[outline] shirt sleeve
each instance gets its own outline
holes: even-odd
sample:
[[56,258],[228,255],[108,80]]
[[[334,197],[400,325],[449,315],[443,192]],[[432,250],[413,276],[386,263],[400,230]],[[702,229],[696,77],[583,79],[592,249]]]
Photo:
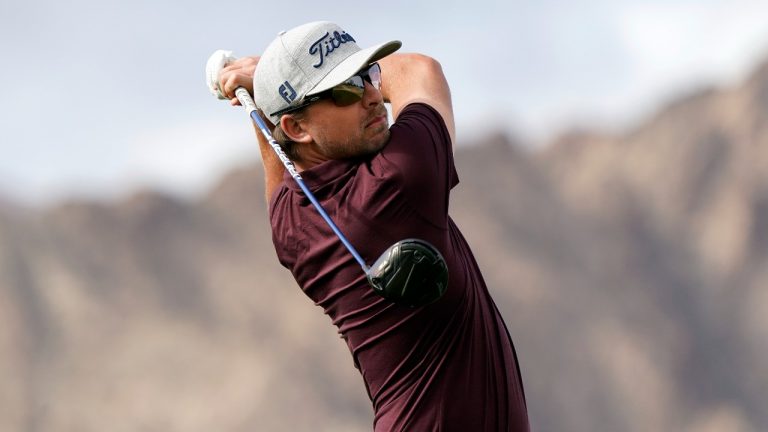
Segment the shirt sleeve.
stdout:
[[383,164],[398,174],[402,189],[402,194],[415,210],[431,223],[441,227],[447,227],[449,195],[451,190],[459,181],[454,162],[450,136],[443,120],[437,111],[428,105],[417,103],[405,107],[390,130],[390,141],[381,152],[380,156]]

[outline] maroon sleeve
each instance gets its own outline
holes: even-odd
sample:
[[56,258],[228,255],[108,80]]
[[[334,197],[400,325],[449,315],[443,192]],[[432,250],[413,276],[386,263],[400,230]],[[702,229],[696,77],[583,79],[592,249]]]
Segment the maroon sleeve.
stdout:
[[402,111],[397,120],[390,129],[391,135],[389,143],[381,152],[380,159],[387,168],[399,173],[402,184],[402,194],[417,211],[430,222],[441,227],[447,227],[448,204],[450,191],[459,181],[457,173],[455,169],[450,136],[443,120],[439,113],[430,106],[418,103],[409,105]]

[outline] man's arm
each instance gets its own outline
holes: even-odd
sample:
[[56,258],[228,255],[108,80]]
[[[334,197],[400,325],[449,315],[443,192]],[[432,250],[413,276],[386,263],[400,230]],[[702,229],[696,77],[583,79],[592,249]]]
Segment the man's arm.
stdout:
[[[254,121],[254,127],[256,133],[265,173],[265,198],[268,204],[273,193],[283,180],[283,175],[286,169],[269,142],[266,139],[256,123]],[[274,125],[260,113],[262,119],[270,130],[274,130]]]
[[[253,95],[253,76],[260,57],[245,57],[239,59],[221,70],[219,77],[221,92],[230,99],[230,103],[234,106],[241,105],[234,94],[237,87],[244,87]],[[258,142],[265,174],[265,197],[268,204],[273,192],[282,181],[285,168],[267,140],[263,135],[257,125],[253,122]],[[264,122],[271,130],[275,127],[262,115]]]
[[429,105],[440,113],[448,129],[452,143],[455,142],[455,129],[450,90],[440,64],[433,58],[419,54],[393,54],[378,61],[382,69],[382,83],[381,92],[385,101],[390,102],[395,120],[403,109],[410,103],[421,102]]

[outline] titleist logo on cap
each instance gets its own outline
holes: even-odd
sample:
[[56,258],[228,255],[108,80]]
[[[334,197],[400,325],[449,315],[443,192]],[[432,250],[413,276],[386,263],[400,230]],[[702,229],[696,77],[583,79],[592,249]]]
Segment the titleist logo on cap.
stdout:
[[309,49],[309,55],[317,55],[319,59],[318,63],[313,65],[314,68],[318,68],[322,66],[326,56],[330,55],[335,49],[348,42],[356,42],[352,36],[343,31],[340,34],[338,31],[334,31],[332,35],[328,32],[311,45]]

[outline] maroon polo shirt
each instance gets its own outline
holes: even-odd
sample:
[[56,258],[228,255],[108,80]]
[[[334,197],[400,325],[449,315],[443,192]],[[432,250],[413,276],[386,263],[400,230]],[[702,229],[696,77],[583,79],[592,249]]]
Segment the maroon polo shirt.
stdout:
[[380,297],[369,287],[364,273],[289,175],[272,196],[270,207],[273,240],[280,262],[291,271],[305,294],[328,315],[347,344],[374,406],[374,431],[529,431],[527,410],[515,351],[507,329],[490,295],[469,246],[448,213],[450,190],[458,183],[449,134],[440,114],[425,104],[412,104],[405,108],[391,128],[391,139],[380,152],[363,158],[327,161],[301,173],[305,182],[369,266],[394,242],[408,238],[421,238],[436,246],[445,258],[450,272],[447,291],[438,302],[419,308],[400,307]]

